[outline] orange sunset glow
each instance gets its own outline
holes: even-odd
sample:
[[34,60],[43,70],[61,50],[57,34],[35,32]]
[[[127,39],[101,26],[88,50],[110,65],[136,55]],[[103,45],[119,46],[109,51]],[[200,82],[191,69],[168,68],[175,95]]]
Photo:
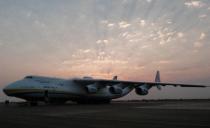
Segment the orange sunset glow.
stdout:
[[[96,78],[101,78],[112,79],[113,75],[118,75],[119,79],[123,80],[148,81],[154,81],[154,77],[156,70],[160,70],[162,81],[169,82],[177,82],[210,85],[210,0],[123,0],[119,1],[107,0],[90,0],[86,1],[78,0],[47,0],[43,1],[35,0],[24,0],[12,2],[8,0],[0,1],[0,90],[11,82],[22,78],[27,75],[39,75],[65,78],[89,76]],[[136,99],[149,98],[153,99],[170,98],[210,98],[210,89],[189,89],[166,87],[161,92],[154,88],[151,94],[142,98],[131,93],[131,94],[123,99]],[[1,100],[8,98],[0,91]]]

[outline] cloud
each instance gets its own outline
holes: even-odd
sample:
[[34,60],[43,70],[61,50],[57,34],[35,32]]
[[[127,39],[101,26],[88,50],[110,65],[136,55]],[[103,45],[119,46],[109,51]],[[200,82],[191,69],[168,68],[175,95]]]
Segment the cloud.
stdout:
[[170,31],[168,28],[163,29],[165,30],[159,30],[157,33],[158,36],[157,36],[160,41],[159,44],[162,45],[163,45],[172,41],[174,37],[175,32]]
[[145,49],[149,47],[151,47],[151,45],[144,45],[140,48]]
[[132,25],[130,24],[125,21],[122,21],[118,23],[120,29],[121,28],[126,28]]
[[170,60],[161,60],[157,62],[160,64],[169,64],[173,62]]
[[[106,59],[104,60],[94,60],[93,63],[96,64],[101,65],[102,64],[106,64],[104,65],[109,64],[116,64],[116,65],[120,64],[120,65],[124,64],[128,64],[128,61],[124,60],[114,60],[110,59]],[[103,54],[104,54],[104,53],[103,52]]]
[[126,38],[128,34],[128,32],[123,32],[121,35],[121,36]]
[[115,26],[115,24],[111,23],[107,24],[108,25],[106,26],[111,28]]
[[166,41],[162,40],[158,43],[161,45],[167,44],[166,43]]
[[100,21],[102,24],[107,24],[108,22],[108,20],[104,20]]
[[81,53],[86,53],[84,54],[89,53],[93,50],[89,49],[79,49],[78,52]]
[[140,23],[141,26],[145,26],[146,25],[146,21],[145,20],[141,20]]
[[195,42],[194,45],[195,48],[199,48],[203,47],[203,43],[201,42]]
[[[198,61],[201,56],[208,56],[199,52],[199,56],[192,56],[191,50],[202,48],[202,49],[208,51],[208,48],[203,46],[209,42],[208,33],[209,19],[208,15],[209,11],[200,7],[205,7],[205,1],[192,0],[174,1],[172,5],[170,1],[137,0],[137,1],[124,0],[124,5],[122,1],[102,2],[97,1],[93,2],[87,1],[83,2],[81,7],[81,1],[73,2],[56,2],[56,4],[43,2],[42,6],[31,5],[26,9],[24,8],[25,4],[18,4],[18,9],[1,8],[5,13],[1,15],[2,19],[0,22],[2,42],[6,45],[11,42],[13,48],[9,48],[5,49],[6,53],[2,53],[2,49],[0,55],[15,55],[16,51],[23,51],[23,46],[28,51],[32,49],[37,49],[44,48],[43,53],[36,51],[32,58],[40,58],[36,56],[40,53],[42,57],[46,55],[51,62],[47,63],[59,63],[64,74],[70,73],[74,75],[81,74],[103,75],[109,72],[115,72],[125,74],[131,78],[137,73],[141,75],[150,71],[157,67],[157,65],[151,65],[151,62],[155,61],[159,64],[168,64],[167,58],[177,59],[181,61],[187,58],[192,58]],[[31,54],[24,54],[23,58],[26,56],[31,58]],[[26,46],[30,44],[33,48],[29,49]],[[16,48],[17,44],[21,44],[20,48]],[[81,13],[86,16],[81,19]],[[138,71],[145,68],[143,73]],[[55,49],[51,49],[51,46],[56,47]],[[168,8],[163,8],[164,4]],[[205,21],[200,19],[205,17]],[[145,64],[142,66],[137,66],[141,64]],[[175,64],[170,67],[176,67]],[[155,2],[154,5],[149,3]],[[20,59],[23,56],[19,55]],[[18,13],[14,12],[15,9]],[[24,12],[22,17],[21,13]],[[191,8],[197,8],[196,10]],[[184,43],[178,43],[182,41]]]
[[207,16],[206,14],[201,14],[203,15],[199,15],[199,18],[203,19],[208,17]]
[[[127,60],[113,59],[102,59],[99,58],[95,59],[85,59],[69,60],[65,60],[62,64],[62,65],[59,70],[60,71],[70,72],[75,74],[84,75],[98,76],[105,77],[110,75],[114,75],[118,72],[125,70],[125,68],[128,68],[130,64],[129,63]],[[103,52],[98,53],[102,55],[106,54]],[[134,66],[133,69],[136,69],[137,67]],[[140,68],[140,67],[138,68],[139,70]]]
[[200,35],[199,39],[202,40],[206,37],[206,34],[202,32]]
[[145,0],[149,3],[151,3],[153,1],[151,0]]
[[200,8],[204,6],[205,4],[203,2],[199,1],[189,1],[184,3],[187,7],[192,8]]
[[29,17],[33,16],[32,15],[32,12],[28,11],[27,13],[26,11],[26,16]]
[[105,39],[103,40],[98,40],[97,39],[96,44],[106,44],[106,46],[109,42],[110,44],[110,41]]
[[39,27],[45,28],[46,26],[46,24],[38,20],[34,20],[34,24],[38,26]]
[[82,51],[85,53],[88,53],[92,50],[89,49],[87,49]]
[[177,35],[179,38],[183,38],[184,37],[184,33],[180,32],[178,32]]
[[[201,41],[205,39],[206,35],[204,32],[202,32],[199,37],[198,41],[197,41],[193,44],[194,46],[194,48],[198,48],[202,48],[204,44],[204,43]],[[195,50],[197,53],[197,49]]]
[[167,22],[167,24],[171,24],[174,23],[170,20],[172,19],[169,19],[165,22]]
[[100,44],[104,41],[101,40],[97,40],[96,43],[98,44]]
[[104,40],[102,41],[106,44],[110,42],[108,40]]
[[[112,34],[111,36],[113,40],[111,41],[115,43],[115,44],[120,41],[121,42],[131,42],[130,46],[139,45],[136,43],[141,43],[143,45],[148,45],[143,43],[143,42],[148,43],[155,43],[159,42],[160,46],[173,41],[174,39],[175,41],[176,36],[173,36],[177,33],[170,28],[171,27],[164,26],[163,22],[162,21],[158,21],[154,22],[147,21],[141,18],[136,18],[136,19],[129,21],[129,24],[128,21],[113,22],[112,24],[117,24],[119,25],[118,29],[117,27],[114,27],[112,30]],[[179,32],[178,35],[180,38],[184,36],[184,33]],[[97,43],[100,44],[104,42],[102,40],[98,40]],[[165,23],[168,24],[168,17]],[[115,35],[115,34],[119,36],[117,38]],[[143,27],[146,26],[147,24],[147,27]],[[138,47],[141,48],[141,46]]]

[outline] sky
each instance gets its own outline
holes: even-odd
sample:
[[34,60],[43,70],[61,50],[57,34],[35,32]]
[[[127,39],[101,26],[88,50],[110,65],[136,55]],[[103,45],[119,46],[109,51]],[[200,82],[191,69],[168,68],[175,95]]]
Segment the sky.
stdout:
[[[8,84],[22,78],[27,75],[39,75],[66,78],[88,76],[99,78],[111,79],[114,75],[118,75],[119,79],[124,80],[147,81],[154,81],[154,77],[156,70],[160,70],[162,82],[174,82],[194,84],[205,84],[210,85],[210,5],[210,0],[84,0],[4,0],[0,0],[0,96],[0,101],[8,98],[3,94],[2,89]],[[154,88],[151,90],[149,95],[144,97],[138,96],[133,92],[122,99],[159,99],[182,98],[210,98],[210,89],[203,89],[164,87],[161,92]]]

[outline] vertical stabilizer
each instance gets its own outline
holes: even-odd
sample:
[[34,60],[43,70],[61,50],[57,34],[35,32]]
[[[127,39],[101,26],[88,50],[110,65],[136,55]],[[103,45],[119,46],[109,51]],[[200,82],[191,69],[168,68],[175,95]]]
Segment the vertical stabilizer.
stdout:
[[161,82],[160,77],[160,72],[158,70],[155,77],[155,82]]
[[119,76],[115,76],[114,75],[113,80],[117,80],[117,77]]
[[[161,82],[160,77],[160,72],[158,70],[155,77],[155,82],[157,83]],[[161,85],[156,85],[156,86],[160,91],[161,89]]]

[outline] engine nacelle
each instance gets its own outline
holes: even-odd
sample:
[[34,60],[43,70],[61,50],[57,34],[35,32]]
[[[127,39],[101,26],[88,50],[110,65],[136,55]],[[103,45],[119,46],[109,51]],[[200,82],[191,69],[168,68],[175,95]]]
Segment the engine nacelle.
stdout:
[[90,84],[89,86],[88,84],[85,88],[88,93],[96,93],[98,90],[97,86],[94,84]]
[[144,86],[140,86],[135,88],[135,92],[139,95],[147,95],[148,93],[148,89],[143,87]]
[[109,89],[112,94],[122,94],[123,92],[123,91],[122,87],[118,86],[111,86]]

